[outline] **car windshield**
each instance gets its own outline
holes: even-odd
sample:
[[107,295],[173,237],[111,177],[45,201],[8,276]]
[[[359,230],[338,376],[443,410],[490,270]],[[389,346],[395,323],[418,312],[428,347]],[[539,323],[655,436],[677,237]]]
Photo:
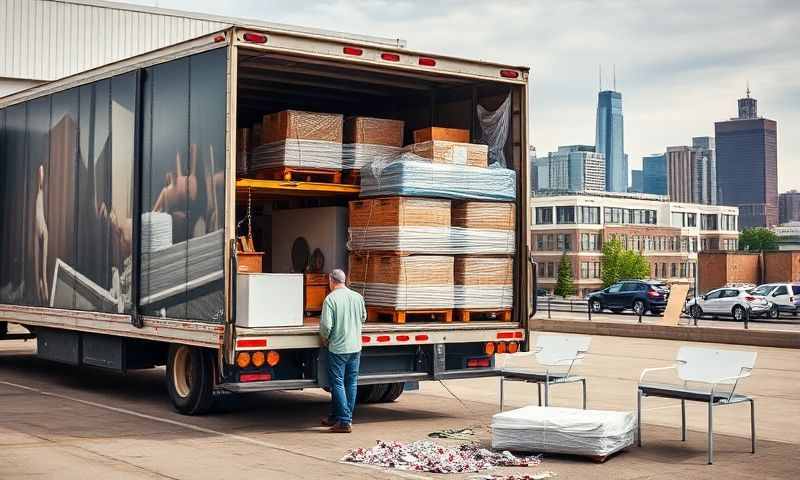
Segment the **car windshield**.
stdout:
[[765,296],[769,294],[775,287],[774,285],[763,285],[756,288],[750,290],[749,293],[756,295]]
[[800,285],[793,285],[792,288],[792,293],[795,295],[800,295]]

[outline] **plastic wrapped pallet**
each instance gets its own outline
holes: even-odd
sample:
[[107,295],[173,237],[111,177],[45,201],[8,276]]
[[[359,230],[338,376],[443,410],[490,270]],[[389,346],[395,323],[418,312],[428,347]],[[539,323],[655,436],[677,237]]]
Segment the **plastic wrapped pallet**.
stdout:
[[366,165],[371,162],[378,161],[386,161],[398,158],[405,150],[401,147],[355,143],[351,144],[342,144],[342,170],[360,170]]
[[399,310],[453,308],[453,274],[454,258],[447,256],[404,256],[373,254],[351,254],[349,258],[349,277],[350,287],[364,296],[367,306],[389,307]]
[[568,408],[527,406],[519,409],[495,414],[492,419],[492,449],[526,452],[540,452],[583,455],[603,458],[631,445],[634,439],[635,417],[632,412],[623,412],[573,409]]
[[413,139],[414,143],[421,143],[431,141],[443,141],[463,143],[470,143],[470,130],[438,127],[430,127],[428,128],[420,129],[413,131]]
[[419,227],[413,226],[391,227],[349,227],[348,249],[352,251],[371,251],[398,252],[410,254],[455,255],[464,254],[509,255],[515,253],[515,240],[514,231],[469,229],[453,227]]
[[513,231],[515,228],[515,207],[514,203],[506,202],[487,202],[461,201],[452,203],[452,226],[457,227],[478,229],[499,230],[508,230]]
[[337,143],[342,143],[343,129],[343,116],[339,114],[321,113],[289,110],[265,115],[262,121],[262,131],[261,142],[267,144],[288,139],[321,141]]
[[344,124],[344,134],[343,143],[350,144],[366,144],[378,146],[399,147],[403,147],[404,126],[404,122],[400,120],[396,120],[364,117],[347,117]]
[[284,167],[337,170],[342,170],[342,144],[328,141],[287,139],[258,146],[252,153],[248,162],[248,172],[256,172],[260,170]]
[[513,170],[502,168],[484,168],[434,163],[408,152],[395,159],[371,162],[361,170],[361,197],[394,196],[432,197],[460,200],[514,201],[516,196],[516,175]]
[[462,143],[435,140],[426,142],[413,144],[406,147],[407,150],[434,163],[440,163],[465,166],[480,167],[488,167],[488,146],[480,144]]
[[349,202],[349,227],[413,226],[436,227],[448,227],[451,222],[451,204],[450,200],[401,197],[390,197],[386,198],[357,200]]
[[510,309],[513,305],[513,260],[509,257],[461,256],[456,256],[454,263],[454,307],[462,309]]

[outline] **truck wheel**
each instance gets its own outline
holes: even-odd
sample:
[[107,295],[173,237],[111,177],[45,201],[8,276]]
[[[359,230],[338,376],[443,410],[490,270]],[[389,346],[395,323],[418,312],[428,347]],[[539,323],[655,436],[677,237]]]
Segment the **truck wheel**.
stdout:
[[357,401],[362,404],[379,403],[389,388],[389,384],[375,384],[373,385],[366,385],[358,388]]
[[389,403],[393,402],[398,399],[401,394],[403,393],[405,384],[402,382],[389,384],[388,388],[386,392],[380,400],[381,403]]
[[210,410],[213,400],[214,370],[214,358],[210,350],[184,345],[170,344],[166,373],[167,388],[174,407],[179,413],[187,415],[197,415],[206,413]]

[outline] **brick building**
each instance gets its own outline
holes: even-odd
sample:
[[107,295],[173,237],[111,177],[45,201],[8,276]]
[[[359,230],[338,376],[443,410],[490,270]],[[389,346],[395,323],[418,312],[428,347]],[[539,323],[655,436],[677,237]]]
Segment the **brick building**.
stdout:
[[701,250],[736,250],[738,241],[737,222],[737,209],[733,207],[668,202],[664,196],[602,192],[584,192],[575,194],[537,195],[531,198],[531,241],[534,259],[538,266],[538,285],[552,292],[556,284],[558,267],[561,255],[565,252],[572,265],[573,276],[579,294],[584,295],[601,287],[601,253],[603,242],[615,237],[621,240],[625,248],[641,252],[650,263],[651,277],[669,280],[693,281],[696,272],[697,252]]

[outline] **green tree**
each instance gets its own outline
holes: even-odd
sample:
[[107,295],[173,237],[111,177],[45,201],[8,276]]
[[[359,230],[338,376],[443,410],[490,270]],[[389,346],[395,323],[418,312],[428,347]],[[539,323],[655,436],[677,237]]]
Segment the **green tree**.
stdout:
[[554,291],[555,295],[565,297],[573,295],[576,293],[576,288],[574,284],[571,262],[570,262],[565,253],[563,253],[561,258],[558,269],[557,283]]
[[623,279],[642,279],[650,276],[650,265],[639,252],[624,249],[620,241],[615,237],[604,243],[602,248],[601,271],[601,277],[604,288]]
[[777,239],[777,235],[770,230],[765,228],[756,227],[744,229],[740,234],[739,239],[739,250],[761,251],[778,250]]

